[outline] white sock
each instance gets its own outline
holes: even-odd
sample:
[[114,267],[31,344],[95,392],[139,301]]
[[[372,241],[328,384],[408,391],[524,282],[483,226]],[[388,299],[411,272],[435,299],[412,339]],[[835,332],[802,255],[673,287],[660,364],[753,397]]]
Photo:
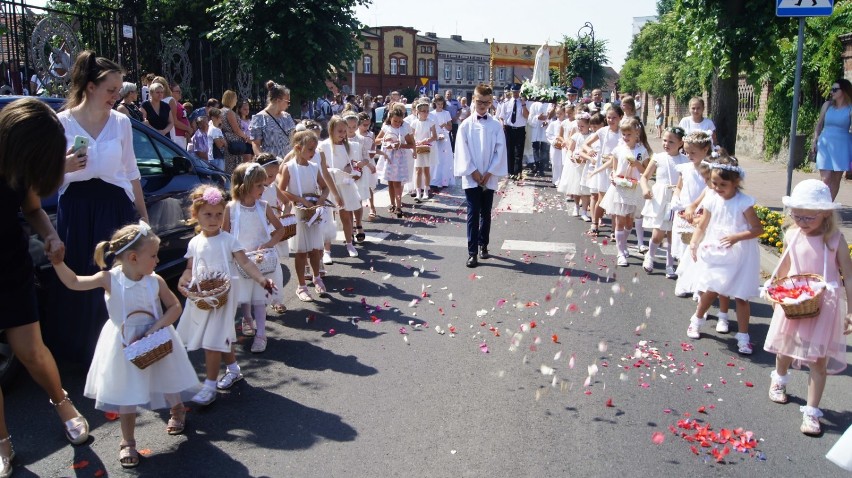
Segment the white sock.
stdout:
[[641,248],[644,244],[644,235],[643,220],[640,216],[640,218],[634,218],[634,223],[637,239],[637,246]]
[[620,230],[615,232],[615,237],[617,249],[622,256],[627,256],[627,249],[626,238],[629,231]]
[[789,381],[789,376],[787,375],[783,375],[778,374],[776,370],[771,371],[771,376],[772,380],[782,386],[786,385]]
[[655,243],[654,243],[652,239],[649,243],[649,253],[651,258],[655,260],[656,253],[658,249],[659,245]]
[[217,381],[213,380],[205,379],[203,387],[206,388],[215,390],[217,385]]
[[239,374],[241,370],[240,367],[236,361],[234,363],[227,365],[227,370],[234,373]]
[[669,268],[673,268],[674,266],[674,258],[672,254],[671,253],[671,245],[670,243],[666,249],[666,267]]

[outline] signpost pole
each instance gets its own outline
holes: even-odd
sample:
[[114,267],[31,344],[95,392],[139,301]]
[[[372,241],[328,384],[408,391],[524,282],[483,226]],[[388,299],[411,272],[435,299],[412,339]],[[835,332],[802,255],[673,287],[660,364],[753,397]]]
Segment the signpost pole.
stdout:
[[798,43],[795,76],[793,98],[791,125],[789,141],[789,154],[787,168],[786,196],[791,194],[793,172],[795,168],[795,160],[794,156],[796,149],[796,142],[799,102],[801,87],[804,35],[805,21],[805,17],[799,17]]

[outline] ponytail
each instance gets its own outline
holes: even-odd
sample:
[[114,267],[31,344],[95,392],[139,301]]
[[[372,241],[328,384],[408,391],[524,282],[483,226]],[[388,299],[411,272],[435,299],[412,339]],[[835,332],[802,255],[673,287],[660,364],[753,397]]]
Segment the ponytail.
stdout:
[[97,244],[94,253],[94,260],[95,264],[99,266],[102,270],[107,268],[105,259],[108,253],[110,245],[110,241],[102,241]]

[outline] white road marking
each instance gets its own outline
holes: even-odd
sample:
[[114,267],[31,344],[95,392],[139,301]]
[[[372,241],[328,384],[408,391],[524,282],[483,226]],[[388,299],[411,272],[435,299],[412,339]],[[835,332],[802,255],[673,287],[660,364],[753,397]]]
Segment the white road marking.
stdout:
[[500,248],[504,250],[520,251],[541,252],[564,253],[572,252],[576,253],[576,245],[572,243],[542,242],[536,241],[512,240],[505,240]]
[[[365,232],[366,235],[365,242],[377,244],[385,240],[390,234],[383,232]],[[340,242],[345,241],[345,236],[343,231],[338,231],[337,233],[336,240]]]

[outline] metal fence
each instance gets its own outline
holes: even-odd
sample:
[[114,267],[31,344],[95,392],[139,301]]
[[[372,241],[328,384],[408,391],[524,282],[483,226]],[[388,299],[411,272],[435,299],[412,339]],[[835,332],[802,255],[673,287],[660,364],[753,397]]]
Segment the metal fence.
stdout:
[[162,25],[141,23],[131,12],[93,4],[84,5],[73,0],[56,0],[48,7],[28,4],[26,0],[0,0],[0,94],[21,94],[30,90],[29,83],[33,75],[39,75],[36,85],[39,94],[65,96],[70,79],[70,69],[78,53],[85,49],[92,49],[99,55],[117,61],[127,72],[126,81],[140,83],[142,72],[151,72],[183,85],[184,98],[202,104],[212,97],[219,98],[227,88],[236,91],[240,97],[252,100],[253,110],[262,106],[265,90],[248,68],[226,50],[202,38],[185,38],[162,32]]

